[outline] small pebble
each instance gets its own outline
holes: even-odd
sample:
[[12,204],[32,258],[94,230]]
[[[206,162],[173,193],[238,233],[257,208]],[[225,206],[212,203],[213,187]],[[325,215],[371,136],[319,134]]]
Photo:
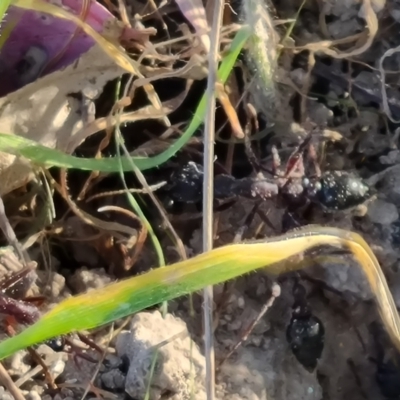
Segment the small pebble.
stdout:
[[122,364],[121,358],[113,354],[107,354],[106,358],[105,362],[106,361],[105,365],[106,365],[108,369],[112,369],[117,368]]
[[125,376],[121,371],[117,369],[114,369],[109,371],[102,374],[101,377],[102,384],[104,385],[105,389],[112,390],[119,390],[123,389],[125,385],[125,381],[126,377]]
[[264,334],[271,329],[271,325],[269,321],[265,319],[261,319],[256,325],[253,330],[253,334],[260,335]]
[[232,315],[228,314],[225,314],[223,317],[224,320],[227,321],[231,321],[232,319]]
[[19,351],[12,356],[10,358],[10,363],[8,369],[7,367],[8,372],[11,376],[18,377],[22,376],[28,372],[31,368],[31,365],[26,361],[27,351],[25,350],[21,350],[23,351]]
[[7,391],[2,387],[0,385],[0,399],[3,400],[14,400],[14,397]]
[[250,342],[253,346],[258,347],[260,347],[262,344],[263,337],[258,335],[256,336],[251,337]]
[[35,391],[31,391],[27,394],[26,399],[29,400],[41,400],[42,398],[39,394],[39,393]]
[[239,298],[238,296],[237,302],[237,306],[242,309],[243,309],[245,305],[245,301],[243,297],[241,295]]
[[75,292],[80,293],[84,293],[90,290],[95,289],[101,288],[110,283],[111,282],[111,278],[103,268],[88,270],[85,268],[81,268],[74,273],[68,280],[69,285],[73,288]]
[[60,359],[55,361],[50,365],[49,369],[51,373],[51,375],[55,378],[62,374],[64,371],[66,363],[62,360]]
[[242,326],[242,321],[239,319],[235,319],[237,320],[234,320],[226,326],[229,331],[238,331]]

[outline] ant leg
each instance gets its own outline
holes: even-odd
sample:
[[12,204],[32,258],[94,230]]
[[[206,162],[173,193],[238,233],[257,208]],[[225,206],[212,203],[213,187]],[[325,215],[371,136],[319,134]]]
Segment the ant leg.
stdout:
[[238,232],[236,232],[233,243],[238,243],[242,241],[245,231],[250,228],[249,227],[255,216],[255,215],[258,211],[259,205],[260,207],[260,202],[257,202],[252,209],[246,218],[243,225],[239,228]]
[[245,131],[244,134],[244,142],[245,152],[249,162],[255,173],[262,178],[263,178],[263,176],[262,172],[263,168],[259,162],[257,157],[253,150],[249,134],[250,133]]
[[357,386],[360,392],[360,394],[365,398],[363,399],[368,399],[369,396],[367,394],[362,385],[362,381],[360,377],[359,370],[359,368],[351,358],[347,360],[347,364],[355,380]]
[[303,155],[301,154],[295,154],[297,155],[293,157],[291,156],[288,161],[285,173],[285,177],[286,179],[295,178],[301,178],[305,176],[305,172]]
[[322,174],[318,159],[316,151],[314,145],[310,143],[308,147],[308,155],[312,162],[314,167],[316,177],[319,178],[320,178]]
[[308,134],[306,138],[297,146],[290,156],[286,166],[285,175],[286,179],[293,178],[302,178],[305,174],[303,156],[305,149],[309,146],[311,139],[311,134]]
[[273,174],[276,176],[280,176],[281,174],[280,168],[281,166],[281,159],[279,155],[278,151],[275,145],[273,145],[271,149],[272,157],[272,162]]

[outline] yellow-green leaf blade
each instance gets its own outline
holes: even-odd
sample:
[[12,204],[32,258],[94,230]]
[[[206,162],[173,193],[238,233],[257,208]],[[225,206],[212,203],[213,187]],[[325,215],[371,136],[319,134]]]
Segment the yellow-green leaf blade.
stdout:
[[230,245],[173,265],[165,268],[153,270],[143,275],[112,284],[104,288],[65,300],[44,316],[35,324],[26,329],[18,335],[0,343],[0,359],[9,356],[18,350],[56,336],[74,331],[94,328],[139,311],[145,308],[201,289],[206,285],[217,284],[257,269],[268,266],[271,272],[275,274],[299,267],[292,264],[285,265],[276,263],[313,247],[322,245],[345,246],[351,250],[361,265],[375,294],[383,321],[394,343],[400,348],[400,321],[385,279],[373,253],[359,235],[335,228],[308,227],[264,242]]

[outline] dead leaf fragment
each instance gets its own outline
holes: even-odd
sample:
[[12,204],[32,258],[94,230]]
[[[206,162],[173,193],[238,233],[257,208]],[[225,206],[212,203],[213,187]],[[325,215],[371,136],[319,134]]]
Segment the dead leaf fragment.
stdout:
[[196,32],[199,36],[206,52],[210,52],[210,47],[209,28],[208,24],[205,10],[201,0],[176,0],[176,2],[179,7],[181,11],[194,28]]
[[[83,127],[82,114],[78,102],[73,99],[70,94],[89,90],[99,94],[107,82],[122,75],[125,71],[114,62],[98,45],[94,45],[88,52],[73,64],[64,69],[46,76],[0,99],[0,132],[10,134],[19,135],[51,148],[66,151],[70,142]],[[32,170],[28,163],[8,154],[0,153],[0,195],[4,195],[30,181]]]

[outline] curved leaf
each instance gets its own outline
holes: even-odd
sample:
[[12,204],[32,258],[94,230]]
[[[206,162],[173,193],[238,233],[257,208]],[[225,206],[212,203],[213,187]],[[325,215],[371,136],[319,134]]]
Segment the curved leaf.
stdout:
[[63,301],[34,324],[15,336],[0,343],[0,360],[19,350],[56,336],[76,331],[94,328],[116,320],[154,305],[201,289],[208,285],[214,285],[260,268],[265,267],[273,274],[277,274],[300,267],[294,263],[276,264],[316,246],[327,245],[349,249],[357,259],[366,275],[372,290],[376,297],[381,317],[394,344],[400,349],[400,322],[394,302],[381,269],[376,258],[366,243],[358,234],[335,228],[312,226],[264,241],[229,245],[167,267],[153,270],[145,274],[112,284],[101,289],[92,291]]

